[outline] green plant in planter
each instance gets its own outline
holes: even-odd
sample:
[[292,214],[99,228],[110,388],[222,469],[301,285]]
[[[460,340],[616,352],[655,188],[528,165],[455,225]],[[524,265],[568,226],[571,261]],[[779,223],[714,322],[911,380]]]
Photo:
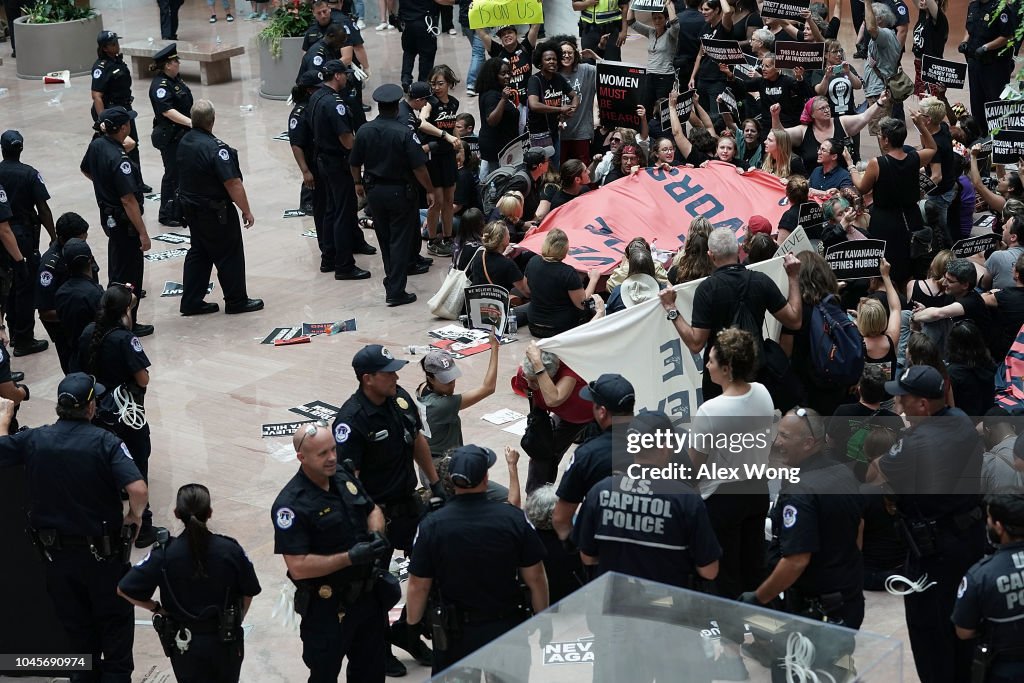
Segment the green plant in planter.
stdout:
[[311,3],[298,0],[290,0],[276,9],[267,25],[257,36],[257,40],[267,44],[272,57],[279,59],[282,53],[281,40],[288,37],[302,37],[309,26],[314,22],[314,18]]
[[36,4],[25,10],[25,14],[27,23],[42,24],[66,22],[90,18],[96,14],[91,7],[78,7],[70,0],[37,0]]

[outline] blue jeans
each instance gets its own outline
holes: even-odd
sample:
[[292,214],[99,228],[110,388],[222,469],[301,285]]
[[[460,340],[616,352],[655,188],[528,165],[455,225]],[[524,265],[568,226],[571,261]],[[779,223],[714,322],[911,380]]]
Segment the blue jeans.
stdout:
[[478,73],[486,58],[483,44],[475,30],[464,28],[463,32],[470,42],[471,48],[471,59],[467,77],[467,88],[474,89]]
[[[223,9],[227,11],[231,9],[230,4],[230,0],[222,0]],[[212,10],[215,5],[215,0],[207,0],[207,4]]]
[[354,8],[355,14],[358,19],[362,19],[365,18],[365,0],[354,0]]

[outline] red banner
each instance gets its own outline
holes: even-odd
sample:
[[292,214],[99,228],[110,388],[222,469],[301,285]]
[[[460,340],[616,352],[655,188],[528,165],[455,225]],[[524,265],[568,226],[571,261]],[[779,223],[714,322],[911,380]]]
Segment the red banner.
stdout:
[[767,218],[775,227],[788,206],[783,186],[777,178],[761,171],[738,174],[734,165],[723,162],[710,162],[706,168],[677,167],[670,172],[649,168],[588,193],[549,213],[538,227],[528,233],[520,245],[540,254],[546,231],[556,227],[566,231],[571,248],[565,262],[582,272],[595,268],[606,274],[618,264],[629,241],[636,237],[643,237],[663,251],[675,251],[684,243],[689,225],[694,218],[704,215],[716,227],[729,227],[738,233],[752,214],[758,214]]

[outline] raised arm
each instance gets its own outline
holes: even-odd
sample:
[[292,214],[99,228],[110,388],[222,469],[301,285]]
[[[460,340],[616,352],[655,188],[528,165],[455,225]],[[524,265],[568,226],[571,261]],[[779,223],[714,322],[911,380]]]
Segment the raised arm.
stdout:
[[670,121],[672,135],[676,145],[682,154],[684,159],[688,157],[692,151],[692,146],[684,134],[676,109],[676,105],[678,100],[678,94],[675,90],[671,90],[668,98]]
[[927,118],[920,112],[911,112],[911,118],[919,131],[923,148],[918,151],[920,162],[920,166],[925,169],[931,162],[937,152],[937,146],[927,126]]
[[901,324],[901,316],[902,312],[900,300],[896,289],[891,280],[890,275],[891,265],[883,258],[880,264],[880,271],[886,293],[889,312],[887,322],[886,333],[895,344],[899,339]]
[[1006,199],[999,194],[993,192],[983,183],[978,166],[977,158],[982,149],[980,145],[975,145],[971,147],[970,164],[970,178],[976,191],[994,212],[1001,212],[1005,205]]
[[866,31],[871,38],[877,38],[879,29],[871,2],[864,0],[864,26]]
[[879,107],[884,107],[888,101],[889,97],[888,89],[879,96],[877,101],[860,114],[845,115],[840,117],[840,122],[847,133],[851,137],[856,135],[869,124],[872,117],[876,114]]

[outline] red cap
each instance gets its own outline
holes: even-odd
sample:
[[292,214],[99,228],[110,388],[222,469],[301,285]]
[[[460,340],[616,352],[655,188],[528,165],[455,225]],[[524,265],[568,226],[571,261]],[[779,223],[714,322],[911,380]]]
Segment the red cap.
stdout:
[[754,215],[749,218],[748,224],[749,230],[751,234],[763,233],[764,234],[771,235],[773,230],[771,223],[764,217],[760,215]]

